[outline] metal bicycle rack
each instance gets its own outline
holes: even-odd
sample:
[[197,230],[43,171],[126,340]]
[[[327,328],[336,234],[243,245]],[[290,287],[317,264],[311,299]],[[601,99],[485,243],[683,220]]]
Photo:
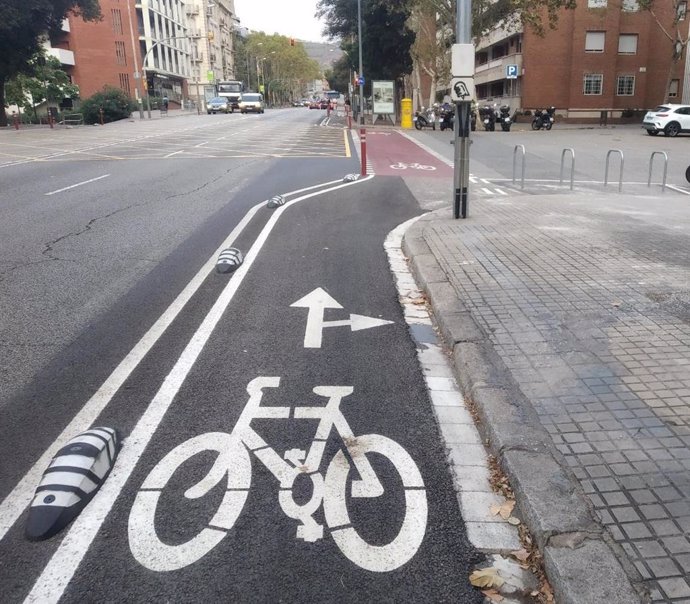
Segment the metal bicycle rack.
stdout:
[[624,159],[623,152],[618,149],[612,149],[607,152],[605,169],[605,173],[604,186],[606,187],[608,184],[608,179],[609,161],[611,153],[619,153],[620,157],[619,185],[618,189],[620,193],[622,190],[622,184],[624,164]]
[[520,144],[515,146],[513,154],[513,172],[512,183],[515,184],[516,176],[516,166],[517,152],[520,148],[522,152],[522,162],[521,185],[521,189],[524,189],[525,167],[525,149],[524,145]]
[[559,186],[562,186],[563,182],[564,163],[566,151],[571,153],[570,181],[570,190],[573,191],[574,178],[575,158],[575,154],[574,149],[570,148],[564,148],[561,155],[560,175]]
[[647,184],[650,188],[651,183],[653,164],[655,155],[663,155],[664,159],[663,178],[661,185],[662,193],[665,189],[667,176],[668,158],[667,153],[662,151],[653,151],[650,157],[649,165],[648,182]]

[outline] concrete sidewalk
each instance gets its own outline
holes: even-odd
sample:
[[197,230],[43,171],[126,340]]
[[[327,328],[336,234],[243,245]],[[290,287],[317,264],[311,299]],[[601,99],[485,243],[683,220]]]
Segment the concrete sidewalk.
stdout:
[[490,452],[498,457],[515,490],[520,513],[542,549],[548,573],[559,602],[598,603],[646,601],[647,592],[654,602],[690,602],[690,274],[690,206],[682,195],[631,197],[613,194],[564,194],[545,196],[519,196],[474,202],[468,220],[452,220],[449,208],[427,214],[406,232],[403,245],[421,288],[426,291],[436,321],[453,357],[458,380],[467,401],[478,409],[481,431]]

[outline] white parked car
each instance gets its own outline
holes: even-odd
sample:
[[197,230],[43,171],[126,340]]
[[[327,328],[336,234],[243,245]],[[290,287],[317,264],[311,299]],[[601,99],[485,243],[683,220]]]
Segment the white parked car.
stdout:
[[642,127],[646,129],[648,134],[654,136],[661,132],[666,136],[674,137],[683,132],[690,132],[690,105],[670,104],[665,104],[656,107],[654,110],[648,111],[644,117]]

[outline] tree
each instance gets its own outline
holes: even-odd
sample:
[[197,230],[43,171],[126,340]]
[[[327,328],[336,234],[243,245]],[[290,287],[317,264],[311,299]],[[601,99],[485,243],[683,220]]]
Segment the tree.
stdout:
[[102,17],[98,0],[2,0],[2,7],[0,11],[0,126],[7,126],[7,117],[5,107],[5,83],[11,78],[21,73],[32,72],[31,60],[39,51],[44,37],[59,30],[62,20],[71,12],[87,21],[96,21]]
[[263,32],[252,32],[245,40],[245,45],[246,58],[252,66],[258,68],[257,78],[261,76],[267,97],[273,103],[282,102],[302,95],[303,90],[308,82],[321,76],[321,71],[317,62],[308,56],[303,44],[296,40],[278,34],[268,35]]
[[10,104],[15,104],[21,107],[26,111],[33,108],[34,116],[38,118],[36,106],[46,101],[55,104],[59,103],[65,98],[77,98],[79,93],[78,87],[70,82],[68,75],[62,68],[59,60],[51,56],[45,57],[43,51],[29,62],[31,72],[18,74],[7,83],[5,92],[7,100]]
[[640,8],[649,12],[664,35],[669,40],[671,47],[671,62],[668,74],[664,98],[664,102],[669,102],[670,88],[674,73],[688,45],[688,35],[683,36],[681,30],[680,23],[686,19],[687,4],[686,0],[671,0],[670,7],[668,0],[664,0],[663,6],[658,0],[639,0]]
[[[367,90],[370,90],[371,81],[378,79],[399,80],[411,72],[412,65],[410,51],[414,38],[414,33],[407,25],[412,4],[412,0],[361,0],[363,64]],[[325,19],[326,24],[325,33],[331,38],[340,38],[341,47],[351,58],[354,65],[359,65],[358,22],[357,3],[352,0],[319,0],[317,7],[317,15]]]

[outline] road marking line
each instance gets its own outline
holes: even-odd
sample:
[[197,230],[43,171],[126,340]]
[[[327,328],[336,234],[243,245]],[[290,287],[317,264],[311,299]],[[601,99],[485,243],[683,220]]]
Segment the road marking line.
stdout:
[[509,194],[503,190],[499,188],[496,188],[495,191],[499,193],[501,195],[507,196]]
[[170,153],[164,156],[164,158],[169,158],[178,154],[183,153],[183,150],[178,150],[178,151]]
[[46,196],[50,196],[62,192],[93,182],[106,178],[110,176],[110,174],[107,174],[97,177],[68,186],[51,192],[45,193]]
[[347,132],[344,128],[343,131],[343,136],[344,140],[346,157],[349,158],[351,157],[351,153],[348,136],[347,137]]
[[485,188],[481,188],[482,192],[487,193],[485,194],[491,195],[492,193],[491,189],[484,187]]
[[681,188],[674,185],[671,185],[667,184],[666,187],[671,189],[677,192],[681,193],[685,195],[690,195],[690,191]]
[[[246,255],[245,261],[236,271],[192,337],[144,413],[128,437],[124,440],[122,449],[108,479],[91,502],[74,522],[58,548],[35,583],[25,602],[57,603],[69,583],[149,442],[163,419],[173,400],[224,313],[283,212],[290,206],[311,197],[362,183],[370,178],[341,184],[298,197],[277,209],[271,216]],[[209,260],[215,266],[217,253]]]
[[[125,381],[163,334],[197,290],[210,272],[214,271],[218,254],[231,245],[259,209],[265,205],[264,200],[249,210],[243,218],[177,297],[142,337],[56,439],[0,504],[0,539],[1,541],[32,500],[36,486],[40,481],[43,472],[59,449],[75,435],[88,429],[93,423]],[[289,196],[296,195],[322,187],[326,187],[343,181],[339,179],[293,191],[284,195]]]

